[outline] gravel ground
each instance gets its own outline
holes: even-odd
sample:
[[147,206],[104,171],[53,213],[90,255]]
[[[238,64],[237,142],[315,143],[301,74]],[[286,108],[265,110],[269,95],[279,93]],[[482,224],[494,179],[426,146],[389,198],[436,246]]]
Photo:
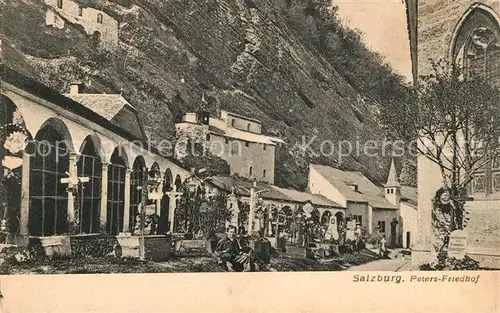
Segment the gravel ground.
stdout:
[[[75,258],[51,260],[28,261],[18,264],[4,264],[0,266],[0,274],[74,274],[121,273],[170,273],[177,272],[181,273],[194,272],[222,272],[225,270],[221,266],[217,264],[216,259],[212,257],[194,257],[174,258],[170,260],[162,262],[147,261],[143,262],[133,259],[118,259],[111,257],[103,257],[101,258]],[[341,271],[353,266],[367,263],[378,259],[377,255],[371,251],[367,250],[361,250],[363,251],[346,254],[333,258],[321,260],[313,260],[305,258],[287,255],[286,253],[278,253],[272,256],[270,263],[261,269],[262,271]]]

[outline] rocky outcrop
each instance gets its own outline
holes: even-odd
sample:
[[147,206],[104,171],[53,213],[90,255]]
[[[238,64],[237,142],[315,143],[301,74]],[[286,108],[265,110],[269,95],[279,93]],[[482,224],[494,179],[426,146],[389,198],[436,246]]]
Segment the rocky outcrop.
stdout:
[[[373,178],[384,180],[389,160],[382,157],[369,157],[357,152],[344,158],[340,165],[335,148],[341,141],[349,141],[354,145],[357,141],[376,140],[382,144],[383,133],[376,116],[378,104],[365,100],[321,55],[305,46],[287,25],[274,6],[275,0],[213,0],[191,1],[139,0],[122,5],[122,1],[94,0],[77,1],[102,10],[119,22],[119,49],[112,53],[93,48],[92,39],[81,28],[66,21],[65,29],[54,29],[45,25],[45,4],[35,0],[1,0],[0,5],[4,19],[12,22],[3,23],[7,60],[10,65],[29,73],[57,90],[65,92],[70,81],[77,79],[85,82],[88,92],[123,92],[124,97],[139,111],[146,130],[153,141],[173,137],[175,120],[185,112],[196,108],[204,91],[213,113],[216,100],[222,108],[259,119],[263,122],[263,132],[281,136],[288,144],[288,149],[279,154],[277,168],[287,168],[288,172],[278,170],[277,183],[282,185],[303,188],[307,179],[307,164],[312,161],[359,170]],[[311,148],[317,152],[327,139],[334,147],[319,156],[301,153],[300,146],[312,140]]]

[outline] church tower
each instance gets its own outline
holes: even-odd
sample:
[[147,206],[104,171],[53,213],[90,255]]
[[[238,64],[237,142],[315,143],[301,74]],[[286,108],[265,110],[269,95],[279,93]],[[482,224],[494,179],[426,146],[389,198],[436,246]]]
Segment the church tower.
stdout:
[[385,187],[385,198],[392,204],[399,207],[399,203],[401,198],[401,186],[398,179],[395,164],[394,159],[392,159],[391,165],[388,177],[387,182],[384,187]]

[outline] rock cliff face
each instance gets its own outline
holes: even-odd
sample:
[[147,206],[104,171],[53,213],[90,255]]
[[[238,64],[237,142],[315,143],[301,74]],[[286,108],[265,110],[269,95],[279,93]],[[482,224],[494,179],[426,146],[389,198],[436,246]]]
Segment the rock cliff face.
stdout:
[[[87,92],[122,93],[138,111],[146,130],[153,141],[172,137],[174,130],[173,124],[185,111],[195,110],[204,92],[213,114],[217,103],[222,108],[259,119],[263,122],[263,131],[283,138],[289,145],[278,153],[276,183],[303,189],[306,185],[309,160],[362,171],[370,177],[384,181],[389,158],[363,156],[363,151],[353,153],[339,161],[337,148],[341,140],[350,141],[354,149],[356,143],[372,139],[381,143],[383,132],[377,120],[378,104],[368,102],[326,61],[316,52],[308,49],[289,28],[274,6],[275,0],[142,0],[133,1],[76,0],[81,6],[101,9],[119,22],[119,48],[111,53],[96,48],[95,37],[87,35],[79,25],[66,21],[64,29],[57,29],[46,25],[45,16],[47,5],[38,0],[0,0],[5,60],[7,64],[32,76],[61,92],[67,92],[70,82],[77,79],[86,82]],[[300,145],[312,141],[311,148],[320,153],[322,146],[323,156],[303,155]]]

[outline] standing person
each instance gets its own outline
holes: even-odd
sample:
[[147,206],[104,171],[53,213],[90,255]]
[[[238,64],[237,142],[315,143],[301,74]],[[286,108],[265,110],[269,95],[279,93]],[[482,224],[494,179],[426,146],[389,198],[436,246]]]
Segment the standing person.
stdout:
[[380,241],[379,245],[380,247],[380,251],[379,253],[381,257],[385,257],[386,245],[386,243],[385,234],[384,234]]
[[223,262],[228,271],[234,271],[238,272],[245,271],[251,271],[253,268],[253,261],[252,252],[250,248],[244,249],[241,245],[239,241],[236,237],[236,227],[231,224],[228,228],[226,237],[220,240],[216,248],[215,253],[219,259]]

